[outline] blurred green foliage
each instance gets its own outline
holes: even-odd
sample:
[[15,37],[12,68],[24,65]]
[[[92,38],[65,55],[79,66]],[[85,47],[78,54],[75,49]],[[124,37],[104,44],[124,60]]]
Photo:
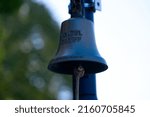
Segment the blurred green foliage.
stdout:
[[0,3],[0,13],[3,14],[11,14],[13,12],[17,11],[19,7],[20,7],[23,2],[23,0],[1,0]]
[[[66,79],[65,76],[53,73],[47,70],[48,63],[55,54],[57,48],[59,35],[58,28],[57,24],[52,18],[46,8],[42,5],[38,3],[34,2],[30,0],[1,0],[0,3],[0,99],[61,99],[62,93],[65,97],[65,92],[70,92],[70,79]],[[66,93],[67,96],[70,93]]]

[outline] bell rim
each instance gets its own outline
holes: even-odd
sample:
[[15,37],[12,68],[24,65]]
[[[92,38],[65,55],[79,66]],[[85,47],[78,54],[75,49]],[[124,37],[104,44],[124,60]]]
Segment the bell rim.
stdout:
[[88,59],[82,58],[81,60],[81,58],[63,60],[66,58],[64,58],[60,60],[58,58],[56,59],[52,59],[49,64],[48,67],[48,69],[54,72],[64,74],[71,74],[69,75],[73,74],[73,68],[75,68],[80,65],[85,68],[85,73],[89,74],[98,73],[102,72],[108,69],[108,67],[106,61],[102,58],[97,59],[99,60],[95,59]]

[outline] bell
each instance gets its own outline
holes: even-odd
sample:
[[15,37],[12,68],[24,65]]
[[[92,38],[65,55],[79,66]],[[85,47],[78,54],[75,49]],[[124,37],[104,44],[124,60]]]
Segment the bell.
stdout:
[[88,74],[96,73],[100,72],[105,71],[108,67],[105,61],[101,56],[98,51],[96,47],[94,31],[94,26],[92,21],[82,18],[70,18],[62,23],[60,37],[59,47],[57,51],[56,55],[50,62],[48,66],[48,69],[55,72],[65,74],[73,74],[75,68],[79,66],[81,66],[85,69],[85,73]]

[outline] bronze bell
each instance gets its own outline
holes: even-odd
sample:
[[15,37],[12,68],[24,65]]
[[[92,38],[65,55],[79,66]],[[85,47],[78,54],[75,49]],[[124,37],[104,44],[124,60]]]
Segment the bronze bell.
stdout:
[[79,66],[80,66],[84,67],[86,74],[96,73],[100,72],[105,71],[108,67],[105,61],[101,56],[98,51],[96,47],[94,31],[94,26],[92,21],[82,18],[70,18],[62,23],[60,37],[59,47],[57,51],[56,55],[50,62],[48,66],[48,69],[55,72],[65,74],[73,74],[74,69]]

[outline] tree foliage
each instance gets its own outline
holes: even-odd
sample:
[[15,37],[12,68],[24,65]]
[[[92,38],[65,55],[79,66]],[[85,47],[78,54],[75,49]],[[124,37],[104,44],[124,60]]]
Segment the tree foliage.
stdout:
[[29,0],[24,1],[20,0],[1,0],[0,5],[0,99],[59,99],[60,92],[64,90],[66,91],[70,91],[69,84],[70,81],[62,76],[51,72],[47,70],[48,62],[54,55],[56,51],[57,47],[59,34],[58,31],[58,27],[56,23],[52,18],[47,10],[44,6]]

